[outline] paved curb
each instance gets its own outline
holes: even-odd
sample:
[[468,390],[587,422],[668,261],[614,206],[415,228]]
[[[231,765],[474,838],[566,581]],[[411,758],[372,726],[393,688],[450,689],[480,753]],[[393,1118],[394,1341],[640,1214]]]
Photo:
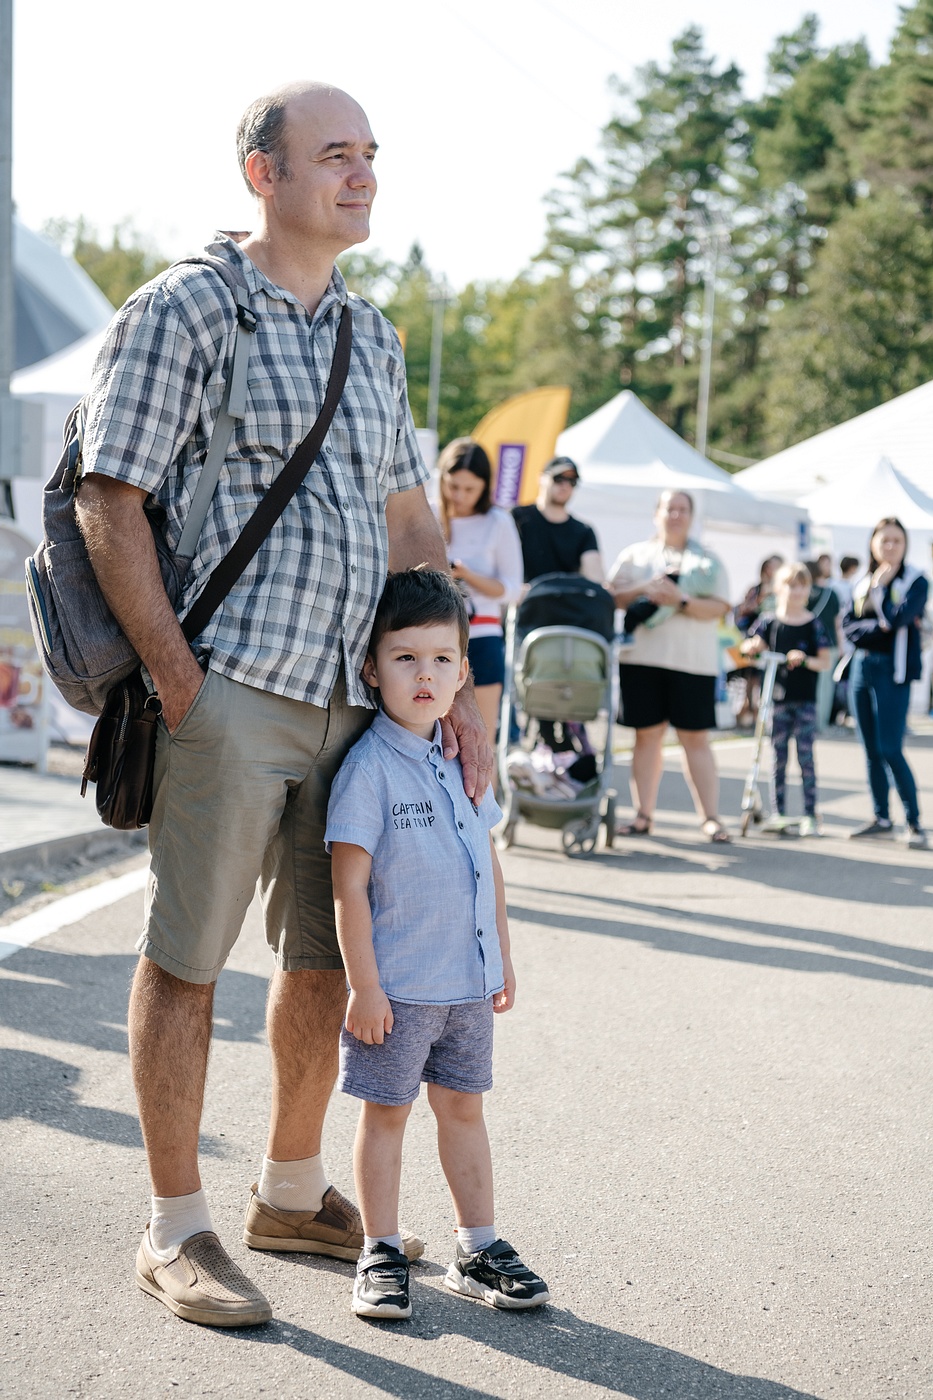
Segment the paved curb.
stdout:
[[81,860],[96,859],[111,855],[117,858],[146,850],[146,831],[118,831],[105,827],[6,851],[0,852],[0,878],[21,877],[26,874],[45,871]]

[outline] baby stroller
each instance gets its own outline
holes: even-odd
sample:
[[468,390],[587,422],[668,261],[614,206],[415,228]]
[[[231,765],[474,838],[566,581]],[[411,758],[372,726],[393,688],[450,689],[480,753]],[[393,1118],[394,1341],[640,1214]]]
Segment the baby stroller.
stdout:
[[[607,848],[614,841],[615,793],[611,790],[613,721],[618,707],[618,650],[614,637],[614,602],[608,591],[577,574],[547,574],[535,580],[517,608],[510,609],[506,625],[506,674],[499,731],[498,764],[505,818],[497,840],[504,849],[512,845],[518,820],[561,830],[563,849],[571,856],[589,855],[595,847],[601,821],[605,826]],[[574,781],[573,770],[546,784],[536,781],[528,749],[509,748],[516,707],[522,709],[527,721],[526,737],[534,737],[543,723],[580,726],[606,712],[606,734],[602,755],[592,753],[573,766],[583,781]]]

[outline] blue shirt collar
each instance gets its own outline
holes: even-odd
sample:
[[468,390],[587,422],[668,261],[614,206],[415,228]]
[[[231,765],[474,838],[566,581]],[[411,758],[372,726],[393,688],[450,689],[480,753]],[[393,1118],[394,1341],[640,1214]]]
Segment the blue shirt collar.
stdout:
[[430,740],[425,740],[415,735],[389,718],[385,712],[380,708],[373,723],[372,729],[380,738],[401,754],[419,761],[426,760],[436,748],[438,753],[442,753],[440,721],[436,721],[434,735]]

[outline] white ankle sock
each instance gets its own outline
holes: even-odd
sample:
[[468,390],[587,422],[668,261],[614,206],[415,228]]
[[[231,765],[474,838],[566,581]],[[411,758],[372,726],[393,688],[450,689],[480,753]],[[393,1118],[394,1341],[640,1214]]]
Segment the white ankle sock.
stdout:
[[372,1237],[364,1235],[363,1254],[374,1251],[380,1243],[386,1244],[391,1246],[403,1253],[402,1237],[400,1233]]
[[178,1249],[186,1240],[197,1233],[214,1230],[205,1194],[203,1188],[183,1196],[162,1198],[153,1195],[149,1228],[149,1238],[152,1249],[164,1262],[169,1262],[177,1256]]
[[317,1212],[321,1209],[323,1197],[330,1184],[322,1164],[322,1156],[319,1154],[310,1158],[281,1162],[264,1157],[258,1187],[259,1195],[276,1209]]
[[471,1254],[483,1249],[494,1243],[496,1236],[494,1225],[469,1227],[458,1226],[456,1231],[459,1245],[464,1251]]

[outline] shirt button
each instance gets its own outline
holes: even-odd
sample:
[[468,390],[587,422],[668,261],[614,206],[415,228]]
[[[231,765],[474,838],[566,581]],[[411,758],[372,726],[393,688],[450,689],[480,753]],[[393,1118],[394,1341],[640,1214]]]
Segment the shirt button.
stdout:
[[355,564],[351,564],[350,568],[352,573],[356,573],[357,570],[357,566]]
[[484,937],[483,936],[483,930],[478,928],[477,932],[477,936],[480,938]]
[[463,822],[458,820],[457,824],[458,828],[462,830],[464,826]]
[[439,779],[444,779],[445,775],[444,771],[439,769],[438,774]]
[[478,880],[482,877],[479,871],[475,871],[475,876],[476,880]]

